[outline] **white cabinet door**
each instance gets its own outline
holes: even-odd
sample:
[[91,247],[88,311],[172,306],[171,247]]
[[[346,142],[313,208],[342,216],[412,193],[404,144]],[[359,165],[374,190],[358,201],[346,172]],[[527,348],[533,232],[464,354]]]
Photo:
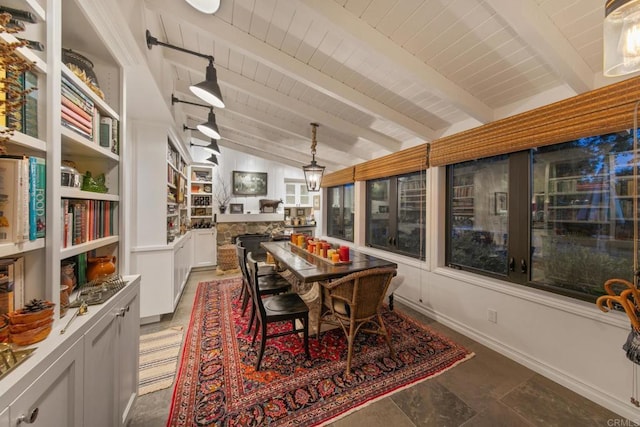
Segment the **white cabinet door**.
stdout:
[[84,425],[97,425],[92,420],[89,424],[83,423],[84,394],[83,389],[83,350],[82,339],[75,343],[9,406],[10,425],[24,424],[28,421],[33,421],[28,425],[39,426],[66,427],[80,427]]
[[116,400],[117,372],[120,355],[117,351],[117,319],[116,314],[112,310],[100,318],[84,336],[85,357],[84,386],[85,402],[84,406],[86,425],[97,427],[109,427],[117,425],[117,409]]
[[140,306],[140,296],[138,291],[123,295],[122,299],[122,303],[118,303],[116,307],[121,309],[123,314],[119,319],[118,324],[118,352],[119,380],[117,397],[119,422],[120,427],[126,425],[130,417],[131,413],[138,392],[139,344]]
[[138,379],[139,329],[140,302],[139,293],[136,289],[127,291],[118,297],[111,311],[100,318],[97,322],[84,336],[85,358],[84,384],[85,404],[85,425],[110,427],[115,426],[125,426],[137,394]]
[[194,245],[193,267],[203,267],[216,265],[216,257],[217,253],[216,248],[216,229],[197,230],[191,231],[194,235]]

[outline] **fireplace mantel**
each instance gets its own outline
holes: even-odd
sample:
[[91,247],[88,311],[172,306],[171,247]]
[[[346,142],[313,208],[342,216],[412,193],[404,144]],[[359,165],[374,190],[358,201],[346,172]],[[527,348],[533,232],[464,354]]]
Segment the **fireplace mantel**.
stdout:
[[260,213],[256,214],[217,214],[217,223],[252,222],[277,222],[284,221],[284,213]]
[[284,213],[265,213],[261,214],[217,214],[217,241],[218,245],[233,243],[236,236],[244,234],[276,234],[284,232]]

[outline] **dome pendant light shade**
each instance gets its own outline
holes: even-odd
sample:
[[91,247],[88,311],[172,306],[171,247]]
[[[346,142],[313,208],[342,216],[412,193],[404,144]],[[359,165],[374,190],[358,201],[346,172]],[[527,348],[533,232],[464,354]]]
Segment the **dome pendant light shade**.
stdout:
[[317,141],[316,140],[316,130],[319,125],[315,123],[311,123],[312,129],[312,147],[311,145],[312,160],[310,164],[302,167],[305,177],[305,181],[309,192],[316,192],[320,190],[322,178],[325,168],[326,167],[318,165],[315,159]]
[[201,147],[215,155],[220,155],[221,153],[218,145],[216,140],[212,138],[210,144],[206,146]]
[[186,0],[189,5],[190,5],[199,11],[203,13],[210,14],[214,14],[218,9],[220,5],[220,0]]
[[207,122],[197,125],[197,129],[202,133],[210,138],[219,139],[221,138],[216,121],[215,115],[212,110],[209,113]]
[[216,156],[217,155],[212,155],[208,158],[204,160],[212,163],[216,165],[218,165],[218,160]]
[[224,108],[225,106],[222,97],[220,88],[217,81],[217,72],[212,61],[210,61],[206,70],[206,80],[190,87],[191,92],[199,98],[216,108]]
[[603,56],[604,60],[603,71],[604,76],[619,76],[635,72],[640,70],[640,0],[607,0],[605,4],[605,19],[603,25]]

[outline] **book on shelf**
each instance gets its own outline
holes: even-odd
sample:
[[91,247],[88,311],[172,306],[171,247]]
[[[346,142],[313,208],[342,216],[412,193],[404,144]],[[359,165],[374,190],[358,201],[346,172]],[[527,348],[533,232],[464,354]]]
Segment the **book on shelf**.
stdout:
[[64,232],[62,246],[63,248],[114,235],[116,223],[115,218],[116,206],[115,202],[99,200],[85,200],[63,199],[62,204],[62,208],[63,214],[61,219]]
[[45,236],[46,212],[46,176],[45,159],[38,157],[32,156],[28,158],[28,239],[32,241]]
[[114,120],[110,117],[100,117],[99,145],[106,148],[111,149],[112,145],[113,125]]
[[9,257],[7,258],[0,258],[0,315],[16,310],[23,307],[25,299],[24,292],[24,257]]
[[15,310],[14,293],[14,284],[13,271],[10,271],[9,266],[14,264],[12,259],[0,259],[0,315],[6,314]]
[[23,230],[24,222],[22,215],[28,216],[24,209],[22,185],[23,163],[21,159],[0,157],[0,243],[12,243],[24,241],[24,234]]

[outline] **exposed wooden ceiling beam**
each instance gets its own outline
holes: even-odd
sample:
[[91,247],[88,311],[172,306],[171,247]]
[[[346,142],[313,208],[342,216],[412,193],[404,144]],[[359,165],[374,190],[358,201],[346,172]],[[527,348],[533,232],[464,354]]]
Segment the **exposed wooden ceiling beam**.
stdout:
[[[215,117],[223,139],[234,135],[236,142],[243,140],[245,145],[254,144],[256,149],[262,152],[269,152],[285,164],[289,164],[293,160],[298,167],[310,162],[310,147],[293,146],[289,140],[286,144],[279,142],[277,136],[265,135],[265,131],[250,123],[243,123],[239,125],[226,117],[225,113],[221,114],[224,110],[219,110]],[[336,150],[332,151],[319,149],[316,155],[317,160],[332,170],[338,170],[361,160],[349,157],[349,163],[337,162],[330,159],[345,159],[344,154]],[[187,117],[196,122],[205,122],[207,111],[194,106],[184,105],[180,107]],[[200,140],[203,135],[196,131]],[[204,137],[205,142],[210,138]]]
[[[361,127],[303,102],[291,98],[279,92],[238,74],[221,67],[217,66],[218,82],[221,86],[229,86],[249,95],[260,99],[299,116],[304,117],[310,122],[317,122],[345,133],[370,142],[391,153],[398,151],[403,147],[400,142],[387,136],[369,129]],[[185,58],[184,54],[166,49],[163,53],[166,60],[176,66],[201,74],[204,79],[205,64],[196,58]]]
[[407,51],[387,37],[334,1],[298,0],[299,3],[316,16],[323,19],[326,24],[336,31],[347,34],[365,48],[376,52],[384,56],[392,63],[411,75],[435,95],[451,103],[483,124],[494,120],[494,113],[491,108]]
[[594,89],[595,74],[555,25],[534,0],[486,0],[485,2],[503,19],[522,40],[544,60],[549,67],[577,93],[581,93]]
[[[310,146],[311,140],[309,135],[310,131],[310,127],[306,121],[304,126],[296,126],[295,121],[285,121],[252,108],[246,105],[235,102],[225,98],[226,108],[222,110],[216,110],[216,114],[223,114],[230,118],[236,117],[243,118],[276,131],[281,135],[275,141],[283,141],[290,146],[290,138],[293,138],[297,142],[305,144],[305,151]],[[346,142],[329,138],[325,138],[322,142],[326,145],[349,155],[352,162],[356,163],[372,159],[374,154],[369,150],[362,149],[360,144],[356,143],[349,146]],[[188,84],[182,80],[174,82],[175,93],[179,95],[180,99],[188,100],[192,97],[191,93],[188,89]],[[203,112],[202,119],[206,117]],[[231,123],[229,127],[234,127]],[[192,102],[200,102],[196,100]]]
[[414,120],[378,101],[363,94],[335,79],[267,44],[214,16],[199,13],[184,3],[173,0],[147,0],[146,5],[152,10],[170,13],[184,25],[193,27],[202,32],[207,33],[217,41],[232,46],[234,50],[257,60],[271,68],[337,100],[381,119],[393,122],[404,128],[409,132],[426,140],[431,140],[437,138],[439,133],[425,125]]

